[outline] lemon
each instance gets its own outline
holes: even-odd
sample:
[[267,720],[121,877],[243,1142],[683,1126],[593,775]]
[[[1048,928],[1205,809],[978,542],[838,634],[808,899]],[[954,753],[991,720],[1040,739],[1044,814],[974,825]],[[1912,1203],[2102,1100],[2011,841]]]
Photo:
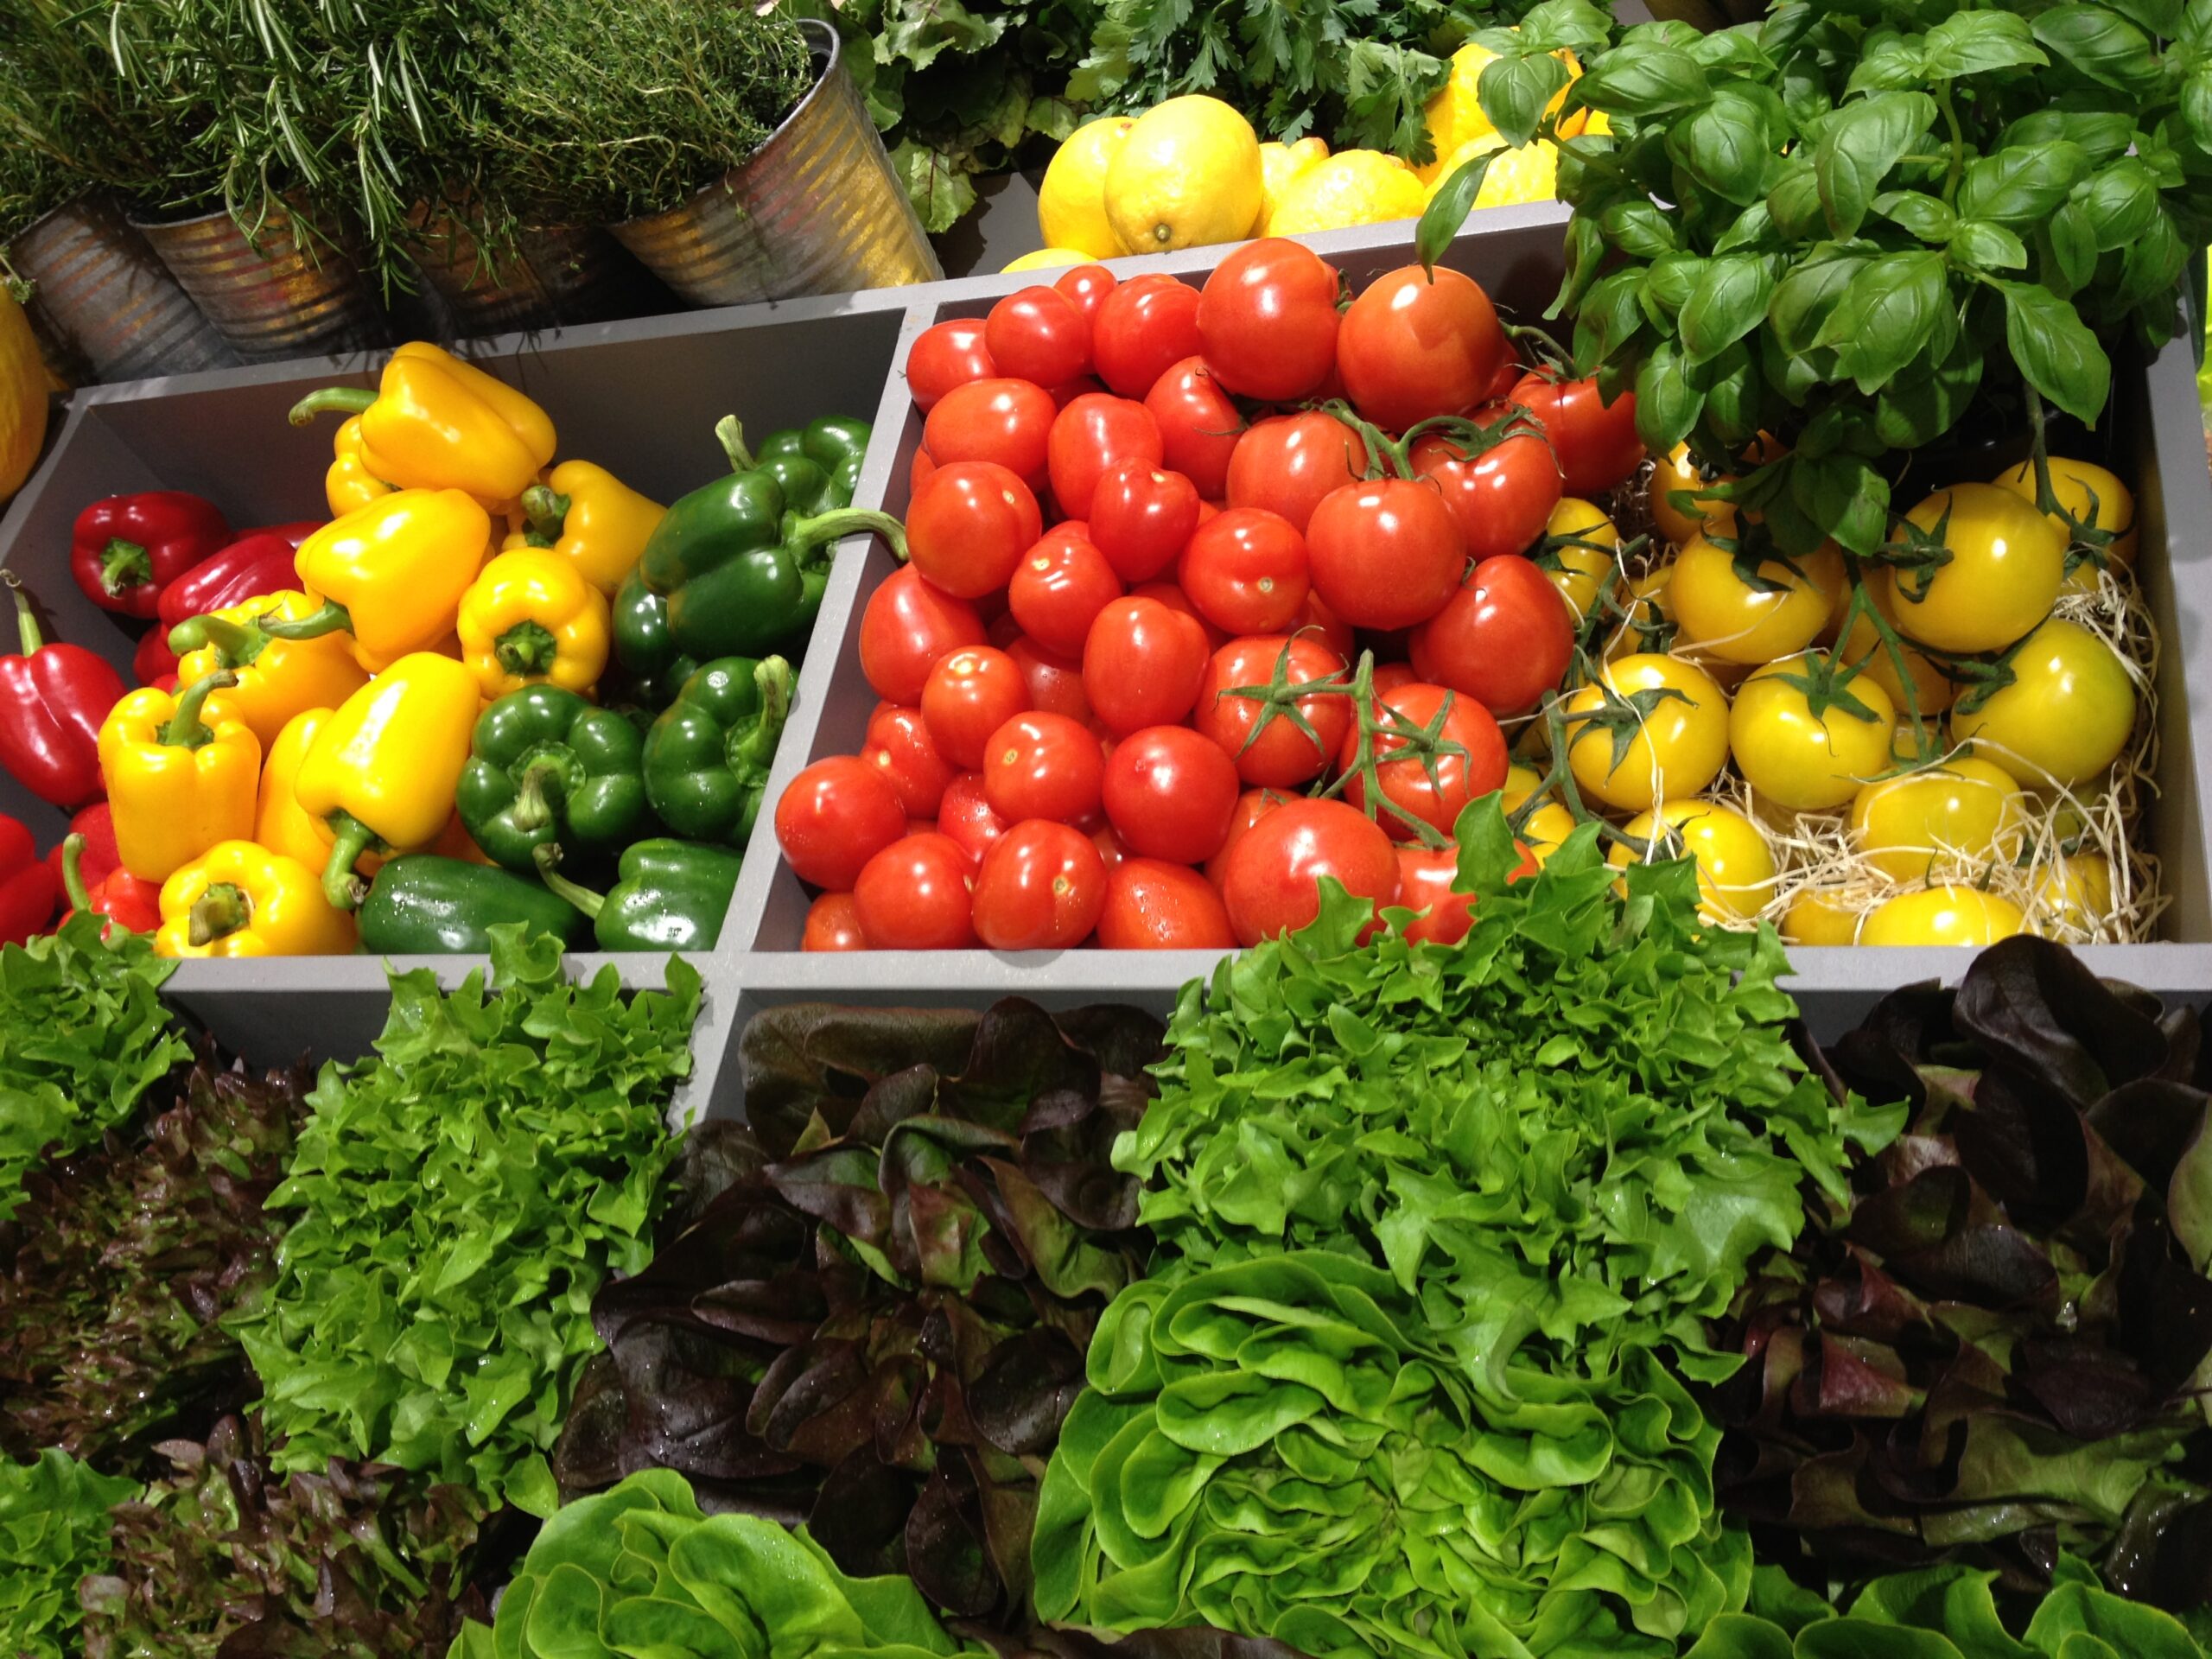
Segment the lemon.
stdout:
[[[1439,161],[1421,170],[1425,185],[1452,170],[1440,161],[1463,146],[1481,138],[1498,138],[1497,129],[1480,107],[1478,93],[1481,73],[1498,55],[1471,41],[1452,55],[1450,76],[1445,86],[1432,97],[1424,110],[1424,124]],[[1571,77],[1580,76],[1580,65],[1570,52],[1555,53],[1569,68]],[[1551,99],[1547,113],[1557,114],[1565,101],[1565,87]],[[1562,131],[1580,130],[1572,120],[1562,124]]]
[[1124,116],[1098,120],[1080,126],[1061,144],[1049,165],[1039,191],[1039,225],[1048,249],[1071,250],[1094,258],[1108,258],[1123,251],[1104,211],[1104,188],[1107,172],[1136,122]]
[[1270,224],[1274,212],[1289,184],[1330,155],[1326,142],[1317,137],[1307,137],[1287,144],[1274,141],[1262,144],[1261,150],[1263,180],[1263,206],[1253,233],[1259,236],[1271,235]]
[[1472,206],[1477,209],[1554,200],[1556,197],[1558,149],[1550,141],[1540,141],[1516,149],[1504,149],[1502,139],[1493,136],[1471,140],[1452,151],[1427,181],[1426,196],[1432,197],[1440,190],[1460,165],[1484,153],[1497,152]]
[[1373,150],[1357,149],[1338,153],[1318,163],[1293,181],[1269,219],[1268,234],[1287,236],[1344,228],[1419,216],[1425,203],[1425,192],[1417,176],[1399,159]]
[[1247,119],[1224,102],[1200,95],[1168,99],[1138,118],[1105,171],[1105,213],[1124,252],[1160,252],[1241,239],[1249,233],[1261,212],[1265,185],[1259,142]]
[[1024,271],[1064,268],[1084,263],[1097,263],[1096,257],[1090,254],[1061,246],[1048,246],[1017,258],[1003,267],[1001,274],[1012,274]]

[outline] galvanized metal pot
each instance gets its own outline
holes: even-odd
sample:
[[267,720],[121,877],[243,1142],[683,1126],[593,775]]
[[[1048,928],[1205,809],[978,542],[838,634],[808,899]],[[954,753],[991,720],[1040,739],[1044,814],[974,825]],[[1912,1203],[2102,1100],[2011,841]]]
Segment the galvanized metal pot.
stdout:
[[943,270],[897,177],[844,60],[836,30],[818,19],[801,21],[817,72],[816,85],[754,156],[677,207],[613,226],[613,232],[644,264],[694,306],[726,305],[939,280]]
[[451,310],[460,334],[485,335],[608,320],[629,314],[639,289],[651,285],[634,259],[602,229],[524,229],[519,234],[514,259],[496,264],[488,260],[464,224],[448,212],[417,209],[410,252],[428,282]]
[[250,238],[226,211],[174,222],[132,220],[175,278],[242,360],[253,363],[365,348],[386,343],[388,327],[351,254],[326,237],[308,237],[297,207],[274,203],[257,238]]
[[9,257],[17,274],[34,285],[29,314],[48,360],[73,381],[123,381],[236,366],[238,359],[115,204],[89,194],[49,212],[9,243]]

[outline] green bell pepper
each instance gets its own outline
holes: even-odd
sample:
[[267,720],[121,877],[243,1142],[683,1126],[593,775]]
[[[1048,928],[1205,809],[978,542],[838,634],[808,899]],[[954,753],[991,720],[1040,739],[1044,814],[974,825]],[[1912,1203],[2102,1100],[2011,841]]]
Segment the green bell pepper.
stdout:
[[380,868],[357,913],[361,944],[371,953],[383,955],[444,954],[487,951],[489,927],[501,923],[522,923],[532,932],[553,935],[572,948],[581,944],[587,923],[583,914],[539,882],[498,868],[433,855],[417,854],[394,858]]
[[621,855],[616,884],[605,896],[582,887],[558,874],[556,849],[547,848],[539,854],[540,872],[547,887],[594,920],[596,944],[602,950],[709,950],[716,944],[741,868],[741,856],[730,849],[657,837],[635,843]]
[[555,844],[571,855],[611,857],[649,831],[651,821],[642,774],[644,734],[619,710],[598,708],[576,693],[549,684],[527,685],[497,700],[481,713],[474,730],[471,754],[456,788],[456,804],[463,823],[479,848],[500,866],[524,874],[535,874],[534,850],[540,845]]
[[732,433],[733,473],[676,501],[649,539],[637,569],[645,588],[667,600],[667,626],[675,650],[701,661],[803,649],[826,589],[830,562],[826,549],[839,538],[867,529],[882,536],[903,559],[904,532],[897,519],[879,512],[843,507],[807,515],[788,501],[776,477],[766,468],[741,469],[747,456]]
[[755,824],[779,739],[788,715],[795,675],[785,659],[732,657],[709,663],[687,681],[673,703],[657,719],[645,740],[644,768],[647,799],[664,823],[686,839],[744,849]]
[[[850,505],[872,433],[868,423],[849,417],[824,416],[802,428],[788,429],[771,435],[753,452],[754,466],[776,476],[785,493],[788,506],[810,515]],[[734,418],[717,435],[741,447],[742,440]]]
[[641,571],[633,569],[620,588],[613,604],[612,627],[614,654],[620,668],[620,696],[655,714],[672,702],[682,684],[698,671],[699,660],[678,650],[669,627],[669,601],[646,587]]

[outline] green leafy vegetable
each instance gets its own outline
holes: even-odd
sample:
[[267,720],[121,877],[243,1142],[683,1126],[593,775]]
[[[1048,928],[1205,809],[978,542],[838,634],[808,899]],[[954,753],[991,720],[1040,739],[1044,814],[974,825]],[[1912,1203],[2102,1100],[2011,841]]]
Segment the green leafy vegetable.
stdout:
[[89,1145],[128,1118],[145,1092],[191,1055],[156,994],[176,964],[153,957],[148,938],[119,932],[111,942],[102,942],[102,918],[79,914],[53,935],[0,948],[0,1222],[7,1219],[20,1201],[22,1176],[47,1147],[66,1154]]
[[643,1268],[672,1148],[661,1119],[673,1084],[690,1071],[689,1039],[701,994],[696,970],[671,958],[665,991],[625,999],[611,967],[586,985],[565,980],[557,944],[495,928],[490,994],[479,973],[447,995],[428,969],[392,976],[392,1009],[373,1061],[323,1070],[288,1179],[266,1200],[272,1211],[295,1211],[275,1285],[233,1322],[265,1392],[261,1404],[281,1471],[319,1471],[330,1458],[378,1460],[468,1487],[484,1499],[544,1514],[556,1497],[543,1454],[553,1444],[579,1370],[595,1347],[589,1303],[606,1275]]
[[79,1651],[79,1581],[104,1565],[108,1554],[109,1510],[138,1491],[137,1482],[102,1476],[58,1450],[49,1448],[28,1465],[0,1459],[0,1651],[13,1659],[73,1659]]

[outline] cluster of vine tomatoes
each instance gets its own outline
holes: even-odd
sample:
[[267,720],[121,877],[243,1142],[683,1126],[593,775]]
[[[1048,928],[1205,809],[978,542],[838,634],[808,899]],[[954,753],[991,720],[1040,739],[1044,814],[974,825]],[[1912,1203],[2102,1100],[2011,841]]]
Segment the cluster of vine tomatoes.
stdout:
[[776,804],[775,832],[793,871],[821,891],[807,918],[807,949],[1217,948],[1252,942],[1312,919],[1325,874],[1358,894],[1420,912],[1412,931],[1447,940],[1465,932],[1468,900],[1452,895],[1451,826],[1466,803],[1507,783],[1503,719],[1527,713],[1559,684],[1574,649],[1574,611],[1532,558],[1562,501],[1619,486],[1644,460],[1630,397],[1605,405],[1593,385],[1524,368],[1484,289],[1462,272],[1412,265],[1382,274],[1347,302],[1341,275],[1305,245],[1276,238],[1237,249],[1198,288],[1159,273],[1124,281],[1096,264],[1002,298],[984,318],[940,322],[914,341],[905,370],[923,422],[905,522],[908,561],[869,597],[860,631],[861,668],[880,699],[860,752],[808,766]]

